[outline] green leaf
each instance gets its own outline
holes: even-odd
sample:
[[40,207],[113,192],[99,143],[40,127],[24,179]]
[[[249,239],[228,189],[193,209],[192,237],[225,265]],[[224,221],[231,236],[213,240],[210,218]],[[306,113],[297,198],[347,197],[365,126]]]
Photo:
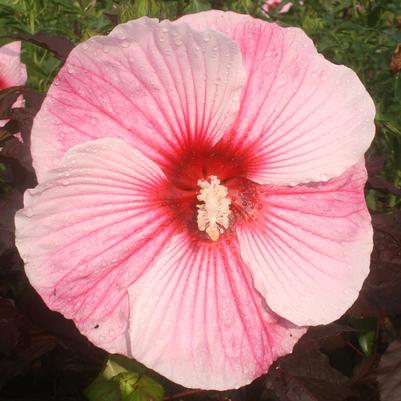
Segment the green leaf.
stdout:
[[111,355],[104,368],[97,377],[84,392],[85,396],[91,401],[162,401],[164,393],[163,387],[151,378],[143,374],[144,368],[134,360],[129,359],[121,355]]
[[120,395],[119,397],[120,392],[118,386],[114,383],[103,379],[98,377],[84,390],[84,394],[89,401],[120,401]]
[[184,12],[185,14],[198,12],[202,11],[209,10],[211,9],[211,5],[209,1],[205,0],[190,0],[189,4],[185,7]]
[[115,356],[111,356],[108,360],[104,369],[102,373],[102,377],[107,380],[109,380],[118,375],[121,373],[123,373],[127,372],[127,370],[123,365],[122,363],[117,360],[116,360]]
[[302,27],[307,33],[312,34],[312,33],[322,31],[324,28],[324,23],[322,19],[318,17],[314,18],[315,17],[306,16],[303,21],[302,23]]
[[401,104],[401,74],[399,73],[395,76],[394,81],[394,96],[397,101]]
[[158,16],[160,10],[155,0],[136,0],[134,4],[134,13],[136,18],[142,17],[143,16],[147,16],[154,17]]
[[358,341],[360,346],[362,350],[366,356],[371,356],[373,352],[375,339],[375,333],[374,331],[370,331],[358,336]]
[[[122,355],[116,354],[114,355],[110,355],[105,369],[105,374],[111,378],[112,372],[117,372],[113,375],[116,375],[122,372],[131,371],[138,372],[141,376],[145,371],[145,367],[133,359],[131,359]],[[107,373],[106,371],[107,368]]]
[[367,22],[369,26],[376,26],[379,22],[382,12],[383,11],[381,6],[379,5],[375,7],[368,13],[367,18]]
[[113,381],[117,382],[119,387],[121,399],[123,401],[131,401],[133,395],[137,390],[137,383],[139,379],[139,375],[135,372],[123,372],[114,377]]
[[366,202],[368,206],[369,209],[375,211],[377,210],[377,204],[375,191],[371,190],[369,190],[366,196]]
[[162,386],[154,380],[148,376],[142,375],[137,384],[137,388],[134,394],[134,398],[130,398],[129,401],[162,401],[164,394],[164,390]]

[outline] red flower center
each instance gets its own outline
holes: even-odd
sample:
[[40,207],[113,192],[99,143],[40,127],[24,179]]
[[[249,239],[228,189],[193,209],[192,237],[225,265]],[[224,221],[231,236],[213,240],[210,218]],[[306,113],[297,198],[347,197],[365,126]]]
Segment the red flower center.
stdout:
[[204,239],[209,239],[207,235],[199,229],[198,222],[199,196],[201,189],[198,181],[210,181],[210,177],[217,177],[221,184],[228,189],[228,197],[231,202],[230,207],[229,226],[222,236],[227,239],[232,235],[235,224],[241,221],[254,221],[262,206],[259,200],[259,196],[261,192],[261,186],[246,178],[249,170],[247,159],[243,154],[226,143],[221,142],[214,146],[206,145],[189,147],[177,155],[171,165],[172,167],[166,170],[166,174],[170,181],[164,193],[167,203],[172,211],[174,219],[184,224],[188,230]]

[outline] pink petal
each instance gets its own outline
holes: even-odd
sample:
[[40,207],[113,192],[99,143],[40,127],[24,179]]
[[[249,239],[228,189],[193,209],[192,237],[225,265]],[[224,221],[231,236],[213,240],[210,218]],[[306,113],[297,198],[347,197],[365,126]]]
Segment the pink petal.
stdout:
[[221,390],[243,386],[265,372],[278,356],[291,352],[293,346],[305,330],[291,325],[264,307],[262,299],[254,289],[247,267],[241,261],[236,240],[216,243],[204,242],[189,237],[185,234],[180,234],[171,239],[169,246],[159,257],[157,263],[129,289],[131,313],[131,336],[132,354],[136,359],[170,379],[186,387]]
[[177,23],[189,23],[195,30],[216,29],[226,34],[240,45],[248,78],[243,94],[240,111],[231,133],[223,138],[230,143],[249,160],[250,170],[248,177],[260,183],[282,185],[291,185],[313,181],[325,181],[341,174],[360,159],[373,139],[375,107],[372,100],[354,72],[346,67],[333,64],[318,54],[311,40],[299,28],[285,28],[246,16],[228,12],[210,11],[182,17]]
[[30,281],[49,307],[74,320],[79,330],[97,345],[111,352],[127,353],[126,333],[129,314],[127,289],[152,263],[175,228],[169,212],[159,201],[165,180],[164,174],[155,164],[119,139],[105,138],[79,145],[67,152],[61,163],[60,167],[47,173],[38,187],[26,192],[25,208],[18,212],[16,218],[16,242],[21,255],[26,264],[25,269]]
[[232,123],[238,110],[240,93],[245,79],[239,47],[224,35],[211,31],[200,33],[185,25],[176,26],[168,21],[159,22],[154,19],[142,18],[116,27],[108,37],[95,37],[75,48],[50,89],[47,97],[35,121],[32,134],[32,150],[35,168],[41,180],[45,171],[56,166],[63,153],[71,147],[82,142],[111,135],[123,139],[163,167],[174,164],[175,154],[195,143],[215,143]]
[[0,90],[6,88],[14,86],[24,85],[26,81],[27,77],[26,69],[25,65],[21,63],[20,59],[21,49],[21,42],[13,42],[0,47]]
[[322,184],[293,187],[261,187],[261,202],[262,210],[255,221],[237,227],[242,257],[251,270],[256,288],[264,295],[270,308],[281,316],[298,325],[312,325],[328,323],[340,317],[354,302],[369,270],[370,255],[372,248],[372,229],[364,198],[363,189],[366,179],[365,163],[361,162],[339,177]]

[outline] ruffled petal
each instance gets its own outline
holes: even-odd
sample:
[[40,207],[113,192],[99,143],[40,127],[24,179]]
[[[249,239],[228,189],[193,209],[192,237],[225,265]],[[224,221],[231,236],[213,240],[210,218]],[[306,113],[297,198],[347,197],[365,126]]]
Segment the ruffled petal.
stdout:
[[366,179],[365,163],[361,162],[341,176],[323,184],[293,187],[261,187],[259,209],[255,221],[237,226],[242,258],[251,270],[256,288],[263,294],[269,307],[279,315],[298,325],[309,325],[326,324],[340,317],[355,301],[363,282],[369,271],[370,257],[373,236],[370,217],[365,204],[363,189]]
[[0,47],[0,90],[6,88],[14,86],[24,85],[26,81],[27,77],[26,66],[20,61],[21,51],[21,42],[17,41],[8,44]]
[[241,54],[238,45],[221,33],[211,31],[200,33],[183,24],[177,27],[168,21],[160,22],[154,19],[142,18],[116,27],[109,36],[92,38],[74,49],[52,86],[34,123],[32,134],[32,152],[35,166],[40,182],[45,171],[56,166],[63,153],[72,146],[88,140],[110,136],[119,137],[139,150],[163,167],[174,165],[176,154],[192,144],[214,144],[232,123],[238,110],[240,94],[245,80]]
[[214,29],[223,32],[240,45],[248,78],[243,93],[239,113],[230,133],[224,137],[249,164],[248,177],[262,184],[291,185],[314,181],[326,181],[341,174],[357,163],[372,141],[375,130],[374,122],[375,108],[372,100],[355,73],[347,67],[333,64],[318,54],[312,42],[303,31],[297,28],[285,28],[250,17],[229,12],[210,11],[182,17],[177,23],[187,23],[197,30]]
[[267,371],[272,362],[279,356],[291,352],[293,345],[304,332],[304,328],[298,328],[278,317],[263,305],[263,300],[253,288],[249,272],[239,256],[237,241],[232,239],[230,243],[223,241],[217,243],[203,242],[183,234],[173,237],[169,245],[159,257],[156,265],[145,274],[129,289],[132,355],[138,360],[170,379],[187,387],[221,390],[243,386]]
[[105,138],[79,145],[67,152],[58,168],[47,173],[38,187],[26,192],[24,208],[16,214],[16,243],[22,257],[26,264],[25,269],[29,280],[50,308],[58,311],[74,321],[81,332],[97,345],[111,352],[128,353],[126,336],[129,314],[127,287],[137,280],[154,260],[174,231],[174,225],[169,212],[160,202],[165,176],[155,164],[119,139]]

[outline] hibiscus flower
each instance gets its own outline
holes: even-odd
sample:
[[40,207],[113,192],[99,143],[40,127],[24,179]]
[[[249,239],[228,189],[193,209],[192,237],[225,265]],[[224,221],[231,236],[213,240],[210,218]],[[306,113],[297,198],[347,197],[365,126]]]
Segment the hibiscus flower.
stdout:
[[[272,10],[274,9],[280,4],[282,0],[268,0],[263,4],[262,9],[263,11],[267,13]],[[279,13],[286,13],[291,9],[292,5],[292,3],[290,2],[282,6],[280,10],[279,9]]]
[[183,386],[210,389],[225,389],[243,386],[268,370],[274,359],[290,352],[307,325],[324,324],[340,317],[356,298],[368,271],[373,234],[362,191],[366,178],[363,156],[374,135],[374,104],[354,72],[345,67],[332,64],[318,54],[311,40],[300,29],[287,28],[230,12],[212,11],[183,17],[175,22],[144,18],[117,26],[107,37],[95,37],[77,46],[56,78],[34,122],[32,134],[32,154],[40,185],[26,193],[24,209],[17,213],[17,242],[30,281],[49,307],[74,320],[79,330],[98,346],[110,352],[129,355]]
[[[2,90],[10,87],[24,85],[27,78],[26,68],[24,64],[22,64],[20,60],[21,46],[21,42],[13,42],[0,47],[0,90]],[[24,102],[22,97],[19,97],[13,107],[19,107],[23,106]],[[9,120],[0,120],[0,127],[3,127]]]

